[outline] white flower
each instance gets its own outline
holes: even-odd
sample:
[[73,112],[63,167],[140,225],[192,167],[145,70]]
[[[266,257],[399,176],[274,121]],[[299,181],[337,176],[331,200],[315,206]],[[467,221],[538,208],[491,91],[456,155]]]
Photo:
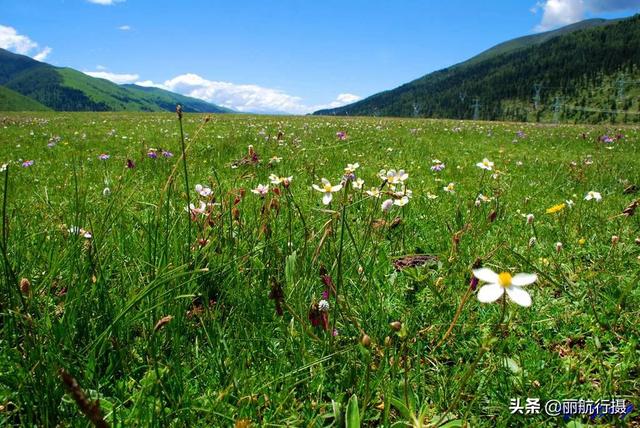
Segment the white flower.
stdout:
[[111,193],[111,191],[109,187],[105,187],[102,192],[104,197],[108,197]]
[[355,172],[359,167],[360,166],[357,162],[353,164],[348,164],[347,167],[344,168],[345,174],[351,174]]
[[200,201],[198,207],[197,207],[192,203],[187,207],[185,207],[185,211],[189,212],[194,219],[198,214],[204,214],[206,211],[207,206],[204,201]]
[[68,230],[69,234],[79,235],[83,236],[86,239],[91,239],[92,237],[92,233],[84,229],[77,226],[71,226]]
[[212,190],[210,188],[203,186],[200,184],[196,184],[195,189],[195,191],[203,197],[207,197],[211,195],[212,194]]
[[558,254],[561,250],[562,252],[563,246],[562,242],[556,242],[555,247],[557,253],[558,251]]
[[594,199],[597,202],[601,201],[602,197],[600,193],[598,192],[593,191],[589,191],[584,198],[586,201]]
[[529,247],[533,247],[537,243],[537,239],[535,237],[531,237],[529,241]]
[[473,273],[476,278],[487,283],[479,289],[477,296],[479,301],[483,303],[489,303],[497,300],[502,297],[505,291],[511,300],[521,306],[527,307],[532,305],[531,295],[521,287],[534,283],[537,279],[536,274],[523,273],[519,273],[513,276],[507,272],[502,272],[498,274],[488,268],[481,268],[479,269],[474,269]]
[[323,299],[318,302],[318,310],[323,312],[327,312],[329,310],[330,306],[328,301]]
[[270,158],[269,162],[272,163],[277,163],[281,162],[282,158],[283,157],[272,156],[274,157]]
[[482,169],[490,171],[493,169],[494,164],[495,163],[490,161],[486,158],[484,158],[482,162],[479,162],[475,165],[478,167]]
[[258,186],[254,189],[251,190],[251,192],[260,196],[261,197],[265,197],[267,194],[269,190],[269,185],[258,184]]
[[4,172],[6,169],[8,165],[8,164],[5,163],[1,165],[0,168],[0,172]]
[[408,196],[404,196],[399,199],[395,199],[393,202],[394,205],[402,207],[403,206],[409,203],[409,198]]
[[426,195],[427,198],[432,200],[437,198],[438,196],[429,192],[427,192]]
[[447,185],[448,186],[443,187],[443,190],[446,192],[453,194],[455,193],[455,183],[452,182]]
[[365,191],[366,194],[372,197],[379,198],[380,198],[381,194],[379,188],[375,187],[373,187],[369,190]]
[[340,191],[342,188],[342,184],[340,184],[333,186],[331,184],[327,179],[323,178],[321,179],[322,187],[315,184],[312,185],[313,188],[318,191],[324,193],[322,200],[325,205],[328,205],[332,200],[332,193]]
[[381,204],[382,211],[386,213],[387,212],[391,209],[394,204],[394,203],[393,199],[385,199],[387,200],[383,201],[382,206]]
[[352,185],[353,189],[359,190],[362,189],[363,183],[364,185],[364,180],[360,178],[357,178],[356,180],[352,182]]
[[293,178],[293,176],[285,177],[280,177],[274,174],[270,174],[269,177],[270,182],[274,185],[284,184],[286,188],[290,184]]
[[398,171],[392,169],[388,171],[381,170],[378,175],[381,179],[387,181],[391,185],[399,184],[403,182],[408,178],[408,174],[402,169]]
[[565,201],[567,206],[570,208],[572,208],[574,204],[574,201],[570,199]]
[[486,196],[481,193],[477,196],[475,203],[476,206],[478,206],[482,203],[488,203],[492,201],[494,199],[491,197]]

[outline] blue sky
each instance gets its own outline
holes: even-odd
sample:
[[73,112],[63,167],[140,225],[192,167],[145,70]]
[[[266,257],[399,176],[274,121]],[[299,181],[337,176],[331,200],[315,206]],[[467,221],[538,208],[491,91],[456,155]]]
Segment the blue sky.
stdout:
[[121,83],[138,83],[158,86],[244,111],[306,113],[322,107],[341,105],[402,84],[428,73],[464,60],[498,43],[515,37],[555,28],[590,17],[618,17],[640,12],[640,0],[394,0],[257,0],[247,1],[185,0],[0,0],[0,47],[60,66],[67,66]]

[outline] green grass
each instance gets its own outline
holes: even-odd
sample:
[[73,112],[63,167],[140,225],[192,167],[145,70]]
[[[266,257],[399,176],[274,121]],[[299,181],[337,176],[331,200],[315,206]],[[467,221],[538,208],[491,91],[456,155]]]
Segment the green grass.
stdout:
[[[351,419],[358,413],[363,426],[425,426],[450,420],[449,426],[564,426],[562,417],[510,415],[509,398],[572,399],[624,398],[639,406],[640,370],[639,326],[640,215],[618,215],[639,196],[623,189],[640,184],[638,127],[546,126],[528,124],[363,118],[219,116],[184,115],[190,200],[203,199],[193,190],[196,183],[212,187],[210,216],[189,222],[177,117],[171,114],[4,114],[0,163],[10,163],[1,180],[4,195],[0,303],[0,425],[35,426],[85,426],[89,423],[63,385],[58,370],[70,372],[90,399],[100,398],[101,411],[111,426],[245,426],[343,426],[347,407]],[[347,186],[325,207],[321,193],[311,188],[324,177],[338,184],[348,163],[358,162],[365,189],[382,186],[379,169],[406,169],[413,196],[407,205],[382,213],[381,201]],[[473,264],[499,271],[538,273],[538,280],[527,288],[533,297],[532,307],[480,303],[469,287]],[[320,272],[326,272],[338,293],[329,297],[328,331],[309,322],[310,308],[320,300],[326,287]],[[417,268],[395,271],[393,261],[410,253],[435,255],[439,260]],[[268,175],[293,176],[292,183],[262,198],[250,191],[268,182]],[[261,163],[235,166],[254,146]],[[637,409],[623,421],[607,418],[596,421],[618,427],[639,417]],[[172,151],[174,158],[148,158],[149,148]],[[609,146],[596,141],[604,133],[625,136]],[[486,157],[495,163],[495,171],[485,172],[475,165]],[[575,203],[553,215],[545,210],[568,199]],[[68,232],[74,225],[92,233],[91,240]],[[589,190],[602,193],[602,202],[583,200]],[[447,165],[440,173],[429,169],[436,157]],[[479,192],[494,199],[476,206]],[[58,135],[61,140],[50,149],[46,143]],[[347,140],[336,139],[337,131],[347,131]],[[526,223],[525,214],[535,215],[533,226]],[[442,190],[454,181],[455,194]],[[23,160],[34,160],[33,166],[22,168]],[[399,332],[389,325],[399,320]],[[280,299],[282,316],[275,310]]]

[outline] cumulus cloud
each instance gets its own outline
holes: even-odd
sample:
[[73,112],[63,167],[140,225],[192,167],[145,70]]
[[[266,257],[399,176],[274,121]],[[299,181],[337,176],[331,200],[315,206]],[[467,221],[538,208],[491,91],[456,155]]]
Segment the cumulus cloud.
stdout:
[[38,61],[44,61],[51,52],[53,50],[49,47],[45,47],[44,49],[35,55],[32,58]]
[[348,93],[340,93],[335,100],[327,104],[314,106],[313,111],[324,109],[328,109],[340,107],[349,104],[356,102],[362,99],[360,96]]
[[536,13],[542,9],[542,19],[539,25],[535,27],[535,31],[546,31],[583,20],[590,13],[602,13],[629,10],[638,10],[640,7],[638,0],[546,0],[537,2],[531,11]]
[[51,53],[52,49],[48,47],[38,50],[39,44],[28,37],[28,36],[19,34],[15,28],[8,26],[0,25],[0,48],[6,49],[23,55],[28,55],[39,61],[43,61]]
[[306,105],[301,97],[290,95],[283,91],[252,84],[238,84],[221,81],[211,81],[191,72],[177,76],[162,83],[157,83],[149,80],[135,82],[141,86],[153,86],[197,98],[242,112],[306,114],[322,108],[329,108],[338,107],[359,100],[359,96],[347,93],[339,94],[335,101],[325,105]]
[[137,74],[119,74],[106,71],[105,72],[103,67],[102,71],[84,71],[82,72],[92,77],[105,79],[113,82],[117,84],[121,84],[134,83],[141,77]]
[[131,26],[127,25],[122,25],[116,28],[122,31],[127,31],[131,30]]
[[86,0],[90,3],[101,5],[112,5],[116,3],[124,2],[126,0]]

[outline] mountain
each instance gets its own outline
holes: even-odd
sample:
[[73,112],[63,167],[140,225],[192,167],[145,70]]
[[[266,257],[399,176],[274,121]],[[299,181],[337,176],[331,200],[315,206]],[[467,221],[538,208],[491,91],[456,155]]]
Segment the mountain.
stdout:
[[[124,84],[122,87],[136,94],[141,98],[148,99],[167,110],[174,110],[177,103],[183,104],[183,108],[187,105],[192,112],[211,112],[211,108],[212,104],[198,99],[178,94],[156,87],[146,87],[133,84]],[[236,111],[220,106],[216,106],[219,114],[225,112],[232,113]]]
[[[611,121],[640,122],[640,14],[630,18],[614,20],[591,19],[553,31],[514,39],[500,44],[462,63],[426,75],[392,90],[379,93],[352,104],[338,108],[321,110],[313,113],[323,115],[374,115],[472,119],[535,121],[600,122]],[[477,98],[478,109],[473,108]]]
[[0,111],[46,111],[51,109],[30,98],[24,96],[8,88],[0,86]]
[[26,56],[15,54],[0,48],[0,88],[20,94],[23,98],[7,97],[7,104],[0,105],[0,110],[21,110],[29,106],[24,102],[24,96],[35,103],[29,105],[34,108],[39,105],[58,111],[174,111],[176,104],[181,103],[185,112],[225,113],[231,110],[197,99],[177,94],[157,88],[146,88],[134,85],[118,85],[108,80],[92,77],[71,68],[62,68],[36,61]]

